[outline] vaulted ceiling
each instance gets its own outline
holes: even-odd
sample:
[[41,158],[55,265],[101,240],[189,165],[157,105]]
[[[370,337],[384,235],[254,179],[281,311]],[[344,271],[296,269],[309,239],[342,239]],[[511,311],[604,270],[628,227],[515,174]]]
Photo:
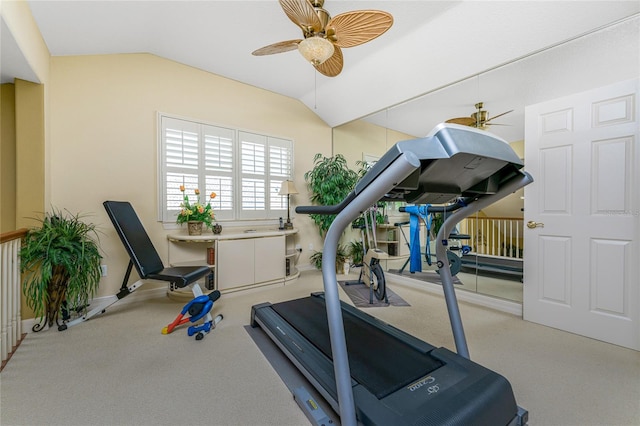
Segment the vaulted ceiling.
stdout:
[[[333,16],[346,11],[362,9],[379,9],[391,13],[395,19],[392,28],[380,37],[363,45],[343,50],[345,66],[341,74],[332,78],[321,75],[295,51],[260,57],[250,55],[253,50],[275,42],[301,38],[301,31],[286,16],[277,1],[217,1],[87,1],[27,0],[33,15],[51,55],[82,55],[147,52],[260,88],[301,100],[331,127],[373,114],[372,122],[414,135],[426,134],[425,126],[447,117],[472,114],[475,101],[484,100],[492,115],[520,106],[520,102],[509,98],[510,89],[490,103],[489,79],[475,77],[453,86],[458,88],[436,102],[442,117],[427,117],[427,110],[417,102],[404,102],[438,90],[490,70],[618,21],[636,17],[640,10],[640,1],[350,1],[326,0],[324,7]],[[28,66],[21,66],[20,53],[3,21],[2,26],[2,81],[16,77],[33,79]],[[499,77],[496,85],[504,87],[507,80],[522,86],[522,81],[510,74],[509,78]],[[516,111],[504,117],[506,123],[519,117]],[[410,110],[387,108],[402,104]]]

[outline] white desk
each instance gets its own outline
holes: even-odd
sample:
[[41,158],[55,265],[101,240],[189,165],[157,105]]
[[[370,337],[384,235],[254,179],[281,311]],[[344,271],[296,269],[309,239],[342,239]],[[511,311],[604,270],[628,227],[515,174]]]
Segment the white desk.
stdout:
[[268,229],[264,228],[251,232],[223,230],[222,234],[213,234],[208,231],[202,235],[190,236],[184,231],[167,235],[168,245],[169,264],[173,266],[192,265],[202,265],[207,263],[207,249],[211,248],[215,250],[214,261],[210,266],[214,272],[215,280],[214,288],[224,293],[278,283],[284,284],[298,278],[300,274],[295,267],[295,261],[298,253],[295,249],[292,236],[298,233],[297,229],[286,230]]

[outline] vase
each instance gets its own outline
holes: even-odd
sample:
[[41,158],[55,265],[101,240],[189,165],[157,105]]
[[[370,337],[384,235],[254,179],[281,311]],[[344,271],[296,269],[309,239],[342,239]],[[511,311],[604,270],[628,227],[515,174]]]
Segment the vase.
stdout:
[[193,236],[196,235],[201,235],[202,233],[203,222],[201,221],[188,221],[187,226],[188,224],[188,234]]
[[213,227],[212,230],[214,234],[220,234],[222,231],[222,227],[221,225],[216,223]]

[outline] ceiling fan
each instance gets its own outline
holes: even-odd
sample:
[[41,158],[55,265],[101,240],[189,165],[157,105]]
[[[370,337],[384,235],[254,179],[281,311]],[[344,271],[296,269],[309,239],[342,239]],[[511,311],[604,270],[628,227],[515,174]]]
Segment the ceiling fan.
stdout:
[[322,74],[329,77],[337,76],[342,70],[343,66],[343,57],[341,49],[356,46],[373,40],[388,30],[393,25],[393,16],[387,12],[375,10],[360,10],[342,13],[332,18],[328,12],[323,8],[324,0],[279,0],[280,5],[291,21],[302,29],[304,39],[289,40],[267,45],[251,53],[256,56],[260,56],[281,53],[296,49]]
[[475,104],[476,111],[471,116],[467,117],[459,117],[446,120],[446,123],[454,123],[477,128],[485,130],[487,126],[492,125],[502,125],[497,123],[489,123],[494,119],[507,114],[514,111],[513,110],[507,111],[497,115],[490,118],[488,111],[482,109],[483,107],[483,102],[479,102]]

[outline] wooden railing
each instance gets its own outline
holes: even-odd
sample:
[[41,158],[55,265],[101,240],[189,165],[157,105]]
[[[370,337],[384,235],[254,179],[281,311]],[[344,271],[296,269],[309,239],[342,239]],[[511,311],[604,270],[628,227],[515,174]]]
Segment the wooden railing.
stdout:
[[523,219],[504,217],[468,217],[460,223],[460,233],[471,235],[471,239],[468,244],[472,247],[472,251],[478,254],[482,254],[505,257],[516,258],[523,259],[523,237],[524,223]]
[[20,230],[4,233],[0,235],[0,331],[1,345],[0,349],[3,362],[9,358],[21,338],[21,293],[19,260],[18,257],[22,239],[27,234],[27,229],[20,229]]

